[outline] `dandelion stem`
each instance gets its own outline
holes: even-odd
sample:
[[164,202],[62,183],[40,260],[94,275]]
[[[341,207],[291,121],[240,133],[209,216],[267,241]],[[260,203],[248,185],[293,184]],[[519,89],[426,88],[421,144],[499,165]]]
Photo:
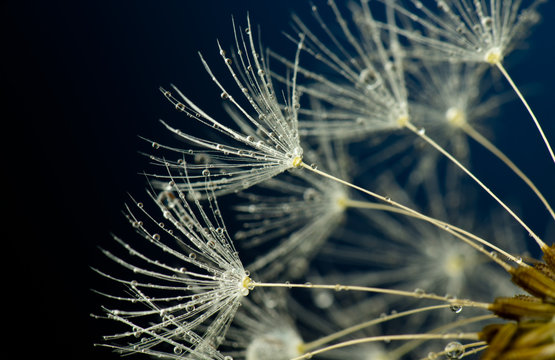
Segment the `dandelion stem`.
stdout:
[[[486,344],[487,345],[477,347],[469,351],[465,351],[465,352],[462,357],[463,358],[474,354],[484,350],[488,348],[490,346]],[[479,342],[478,342],[471,344],[474,346],[479,345]]]
[[[488,315],[483,315],[467,318],[452,322],[434,329],[427,333],[442,333],[448,330],[459,327],[483,321],[497,318],[497,316],[492,314],[486,314]],[[388,356],[392,359],[400,359],[403,355],[407,354],[412,350],[421,344],[426,340],[414,340],[409,342],[408,342],[388,353]]]
[[483,183],[470,171],[448,152],[442,147],[429,137],[422,131],[418,129],[410,122],[406,122],[404,126],[413,132],[445,156],[468,175],[470,177],[480,186],[495,200],[522,226],[537,243],[544,252],[549,247],[525,224],[523,220],[519,218],[516,214]]
[[460,128],[469,136],[497,157],[511,169],[515,174],[521,178],[536,195],[544,205],[548,211],[551,215],[554,220],[555,218],[555,213],[543,195],[532,182],[510,159],[500,150],[492,143],[467,123],[463,123]]
[[311,358],[315,355],[329,351],[354,345],[365,343],[381,341],[406,340],[415,340],[419,339],[423,340],[446,339],[457,339],[478,340],[478,333],[452,333],[450,334],[411,334],[389,335],[361,338],[347,341],[328,346],[302,355],[290,360],[298,360]]
[[554,163],[555,163],[555,155],[552,148],[543,131],[534,113],[518,88],[504,67],[500,62],[496,62],[495,65],[503,75],[509,83],[526,108],[533,120],[547,148]]
[[[512,267],[507,264],[503,261],[495,256],[493,256],[484,249],[461,234],[470,234],[462,229],[455,228],[461,231],[461,233],[451,228],[451,225],[428,216],[383,196],[353,184],[310,166],[303,162],[300,166],[305,168],[318,174],[338,182],[344,185],[352,188],[385,202],[406,212],[406,214],[428,222],[446,231],[465,242],[490,258],[501,266],[507,271],[511,271]],[[492,248],[494,248],[511,260],[521,265],[521,260],[516,258],[510,254],[498,248],[483,239],[478,241]],[[473,236],[476,240],[480,238]]]
[[452,305],[484,308],[485,309],[489,309],[492,304],[473,301],[466,299],[455,299],[448,297],[422,291],[409,291],[390,289],[351,285],[345,285],[337,284],[333,285],[327,284],[314,284],[308,283],[304,284],[286,283],[266,283],[253,281],[248,285],[255,287],[259,287],[298,288],[321,289],[340,291],[356,291],[394,295],[422,299],[428,299],[442,301]]
[[[488,347],[486,342],[484,341],[480,341],[476,342],[470,343],[464,345],[463,344],[461,348],[465,350],[464,354],[459,358],[462,358],[480,351]],[[443,351],[436,353],[432,353],[437,357],[448,354],[447,353],[447,351]],[[424,358],[419,359],[422,360],[426,360],[431,358],[432,357],[428,356]],[[469,348],[475,348],[471,350],[470,351],[466,351]]]
[[346,207],[366,209],[379,210],[392,212],[399,213],[404,215],[413,216],[413,214],[404,210],[398,208],[394,206],[377,203],[357,200],[349,199],[342,199],[341,204]]
[[312,350],[332,341],[365,328],[381,323],[391,320],[422,312],[451,307],[451,304],[441,304],[443,305],[438,305],[414,309],[385,316],[358,324],[349,327],[311,342],[304,344],[302,347],[303,352]]

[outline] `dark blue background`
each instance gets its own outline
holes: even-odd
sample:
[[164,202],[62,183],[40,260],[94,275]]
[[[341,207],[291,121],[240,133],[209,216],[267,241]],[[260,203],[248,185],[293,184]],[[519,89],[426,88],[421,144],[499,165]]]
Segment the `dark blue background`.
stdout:
[[[4,166],[3,176],[9,185],[3,188],[9,197],[4,225],[6,232],[2,249],[5,264],[15,261],[3,274],[8,280],[1,297],[8,300],[7,313],[16,317],[3,327],[17,326],[10,332],[27,346],[18,348],[22,358],[54,356],[58,358],[114,358],[118,356],[91,346],[106,330],[106,325],[88,317],[89,312],[99,312],[98,297],[88,290],[98,281],[88,267],[105,261],[97,246],[109,247],[111,232],[129,231],[120,211],[128,193],[142,195],[146,180],[138,174],[148,161],[137,152],[149,148],[137,135],[163,140],[169,136],[157,120],[175,115],[173,109],[159,92],[158,87],[175,83],[212,114],[221,114],[218,91],[209,80],[196,54],[200,49],[210,62],[220,64],[216,43],[218,37],[226,49],[232,44],[231,13],[242,22],[248,10],[254,23],[261,24],[264,44],[291,54],[295,47],[280,33],[289,29],[291,10],[309,19],[309,2],[291,1],[13,1],[2,4],[3,48],[2,84],[5,90],[3,110]],[[528,86],[529,99],[551,140],[555,145],[555,41],[555,5],[554,1],[542,7],[544,19],[529,38],[530,50],[512,54],[507,61],[516,82]],[[553,205],[555,183],[554,168],[520,104],[514,101],[503,108],[496,132],[500,146],[544,190]],[[543,235],[548,221],[545,212],[517,181],[492,164],[478,164],[477,170],[502,197],[521,206],[526,220]]]

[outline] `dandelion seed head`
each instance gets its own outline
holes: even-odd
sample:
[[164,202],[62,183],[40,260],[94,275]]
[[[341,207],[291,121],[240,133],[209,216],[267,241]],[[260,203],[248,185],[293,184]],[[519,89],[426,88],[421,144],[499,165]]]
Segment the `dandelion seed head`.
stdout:
[[[117,309],[106,309],[107,317],[129,326],[134,330],[104,337],[116,343],[105,345],[129,353],[139,352],[154,355],[163,353],[170,358],[179,358],[186,354],[200,358],[223,359],[216,349],[220,344],[242,300],[253,287],[253,282],[242,264],[227,232],[213,194],[206,196],[211,211],[206,211],[198,200],[187,201],[183,192],[162,191],[158,196],[151,195],[165,220],[161,222],[147,212],[144,205],[137,203],[138,212],[127,206],[127,217],[139,235],[146,239],[151,251],[139,250],[120,238],[114,238],[129,253],[128,258],[104,250],[107,256],[118,264],[131,271],[137,279],[118,278],[97,270],[102,275],[123,285],[127,290],[127,296],[104,295],[121,303],[122,307]],[[132,338],[138,338],[127,345],[118,341]],[[164,352],[167,345],[173,349],[171,355]]]
[[[500,106],[511,98],[506,93],[491,94],[490,89],[493,83],[487,72],[488,66],[481,64],[442,62],[428,62],[420,60],[414,60],[407,63],[407,85],[409,89],[410,109],[413,123],[426,129],[428,136],[435,139],[437,143],[450,152],[458,159],[464,162],[469,161],[471,148],[469,141],[468,131],[482,131],[485,127],[485,123],[496,114]],[[421,172],[424,176],[429,166],[437,166],[443,157],[437,152],[424,149],[425,155],[416,157],[422,170],[416,170],[414,174]],[[454,177],[461,171],[449,171]],[[420,180],[415,176],[414,181],[423,181],[425,176]]]
[[[248,23],[248,32],[241,32],[234,22],[235,50],[229,58],[218,42],[221,58],[233,81],[240,91],[240,96],[235,98],[225,85],[214,74],[212,69],[201,54],[201,61],[206,71],[221,93],[220,98],[225,101],[224,107],[231,121],[226,122],[214,118],[200,108],[176,87],[171,91],[161,89],[162,93],[177,109],[188,117],[200,122],[224,136],[222,141],[213,141],[191,135],[163,121],[165,127],[186,142],[196,147],[186,150],[162,145],[159,147],[179,155],[180,159],[174,162],[168,161],[167,157],[153,156],[153,160],[161,164],[168,164],[172,175],[153,174],[158,180],[170,176],[175,180],[187,179],[190,184],[183,183],[178,186],[182,189],[190,187],[201,192],[209,188],[218,195],[236,193],[273,177],[289,169],[300,168],[303,161],[303,150],[300,144],[298,128],[298,112],[300,108],[300,96],[296,84],[296,68],[286,80],[287,95],[278,96],[279,92],[272,83],[266,57],[259,55],[264,52],[260,44],[256,45],[249,18]],[[207,168],[210,168],[210,183],[206,182]],[[299,46],[295,63],[298,64]],[[162,182],[154,182],[159,188]]]
[[[351,22],[334,1],[328,1],[329,10],[335,19],[330,22],[321,17],[317,9],[313,10],[314,17],[318,25],[313,29],[298,17],[294,16],[295,30],[304,33],[303,49],[322,70],[317,72],[305,66],[298,66],[298,73],[310,81],[309,85],[298,85],[301,91],[322,104],[325,110],[325,121],[321,121],[322,112],[314,109],[300,109],[299,133],[304,136],[328,136],[333,138],[353,141],[362,139],[374,132],[396,130],[404,125],[409,116],[407,94],[404,77],[402,49],[394,35],[387,38],[382,35],[372,12],[365,1],[350,7]],[[292,69],[294,63],[284,57],[272,52],[272,56]],[[331,26],[341,29],[335,34],[330,31]],[[286,82],[282,77],[275,76],[279,81]]]
[[398,16],[414,25],[414,29],[401,28],[391,24],[383,24],[383,27],[406,37],[415,43],[412,54],[426,59],[489,63],[493,65],[502,62],[503,58],[529,33],[530,28],[539,21],[538,6],[545,0],[538,0],[531,2],[527,8],[523,8],[522,1],[515,1],[495,0],[487,2],[458,0],[436,2],[437,10],[419,1],[413,1],[411,6],[398,1],[390,0],[382,0],[395,8]]

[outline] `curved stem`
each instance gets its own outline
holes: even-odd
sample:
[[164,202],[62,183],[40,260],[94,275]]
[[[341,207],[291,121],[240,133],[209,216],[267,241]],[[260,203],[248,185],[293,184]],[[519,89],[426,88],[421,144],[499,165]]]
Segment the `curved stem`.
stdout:
[[[490,346],[488,345],[484,345],[482,346],[476,347],[473,349],[469,351],[467,351],[463,354],[463,358],[474,354],[487,349]],[[478,343],[479,342],[475,343],[477,345]]]
[[511,86],[526,108],[528,112],[532,118],[547,148],[554,163],[555,163],[555,155],[553,150],[542,129],[536,117],[528,103],[504,67],[499,61],[495,63],[496,66]]
[[467,123],[463,123],[460,127],[466,134],[477,142],[497,157],[511,169],[517,176],[521,178],[536,195],[540,200],[546,208],[551,215],[554,220],[555,218],[555,213],[543,195],[532,182],[510,159],[500,150],[492,143]]
[[[474,317],[463,319],[453,322],[447,324],[434,329],[427,333],[442,333],[446,331],[454,328],[476,323],[487,320],[498,318],[496,315],[490,314],[485,315],[475,316]],[[421,344],[425,340],[413,340],[399,347],[388,353],[388,355],[392,357],[392,359],[398,359],[412,350]]]
[[[483,350],[488,347],[487,342],[483,341],[479,341],[477,342],[469,343],[461,346],[463,350],[464,348],[465,352],[464,353],[460,358],[462,358],[480,351]],[[437,358],[440,356],[448,354],[445,350],[443,351],[432,354]],[[419,359],[422,360],[427,360],[431,358],[429,355],[427,357]],[[469,348],[475,348],[471,350],[470,351],[466,351]]]
[[544,252],[549,248],[524,222],[501,200],[484,184],[470,171],[448,152],[433,140],[426,135],[422,129],[417,129],[412,123],[408,122],[404,126],[413,132],[445,156],[468,175],[472,179],[480,186],[495,200],[522,226],[537,243]]
[[443,305],[438,305],[413,309],[406,311],[381,317],[377,319],[373,319],[359,324],[354,325],[344,329],[311,342],[303,344],[302,347],[303,352],[312,350],[332,341],[352,333],[371,326],[391,320],[422,312],[440,309],[448,308],[452,306],[451,304],[441,304]]
[[381,341],[406,340],[414,340],[455,339],[478,340],[478,333],[452,333],[450,334],[412,334],[390,335],[379,336],[356,339],[343,342],[332,345],[310,352],[304,354],[298,357],[293,358],[292,360],[310,359],[315,355],[329,351],[354,345],[365,343]]

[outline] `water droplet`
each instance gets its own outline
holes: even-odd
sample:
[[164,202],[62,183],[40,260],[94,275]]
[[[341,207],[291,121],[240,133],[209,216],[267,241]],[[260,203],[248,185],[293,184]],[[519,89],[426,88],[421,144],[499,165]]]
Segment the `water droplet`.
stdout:
[[204,169],[202,172],[203,177],[204,176],[206,176],[210,175],[210,171],[208,169]]
[[493,23],[493,19],[491,17],[487,16],[481,19],[482,26],[487,30],[490,29]]
[[224,91],[225,92],[222,92],[220,96],[221,96],[221,98],[225,100],[229,99],[229,95],[228,93]]
[[156,233],[157,234],[153,234],[152,237],[153,239],[157,241],[160,240],[160,235]]
[[366,90],[373,90],[379,86],[380,82],[377,73],[372,69],[367,68],[363,70],[362,70],[360,74],[359,75],[358,82],[362,87],[363,85]]
[[418,128],[418,132],[417,130],[418,135],[422,136],[425,135],[425,130],[424,128],[420,128],[419,130]]
[[448,359],[461,359],[463,356],[465,351],[463,346],[461,343],[457,342],[451,342],[446,345],[446,346],[444,350]]
[[154,142],[152,142],[152,147],[155,149],[159,149],[160,147],[160,145],[158,143]]
[[461,312],[463,307],[461,305],[457,305],[455,304],[450,306],[450,310],[457,314]]
[[417,288],[414,291],[414,293],[419,297],[423,297],[425,295],[425,291],[423,289]]

